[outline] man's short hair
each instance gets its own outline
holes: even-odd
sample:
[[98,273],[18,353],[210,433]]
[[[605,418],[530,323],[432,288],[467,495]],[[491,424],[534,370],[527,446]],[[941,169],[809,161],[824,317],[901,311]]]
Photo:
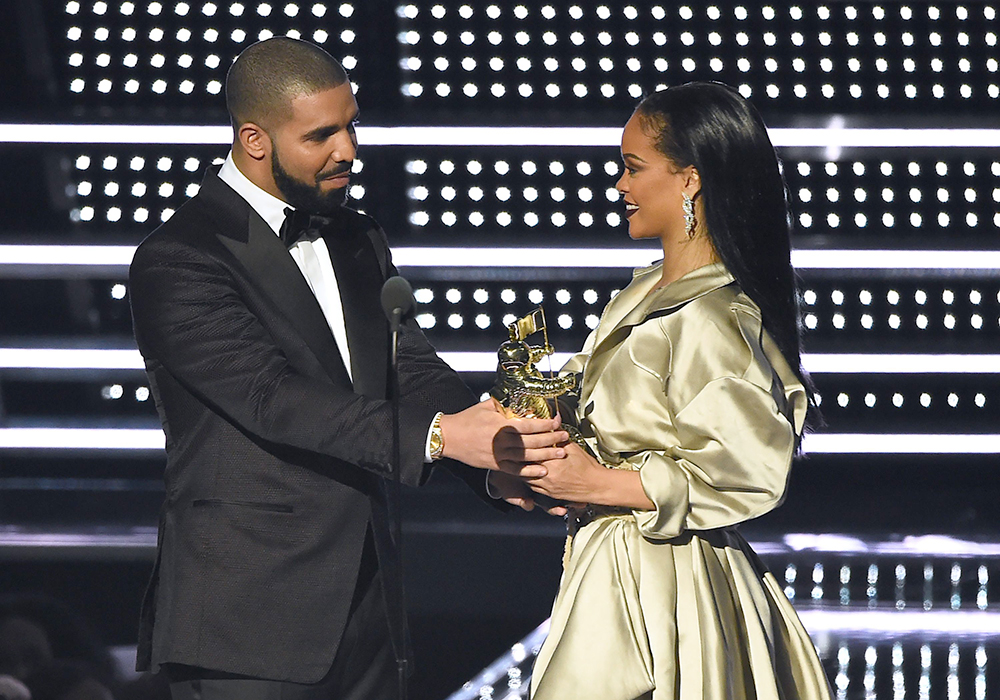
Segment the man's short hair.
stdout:
[[341,86],[349,80],[343,66],[326,51],[311,43],[286,37],[275,37],[251,45],[238,56],[228,73],[226,80],[226,103],[234,129],[238,129],[242,124],[253,122],[268,131],[291,117],[291,101],[297,97]]

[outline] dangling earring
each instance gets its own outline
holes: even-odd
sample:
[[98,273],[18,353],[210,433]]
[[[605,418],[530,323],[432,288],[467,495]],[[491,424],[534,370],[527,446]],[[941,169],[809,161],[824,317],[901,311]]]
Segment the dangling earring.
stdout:
[[682,193],[682,197],[683,201],[682,205],[685,224],[685,230],[688,240],[695,238],[695,232],[696,222],[694,210],[693,199],[686,193]]

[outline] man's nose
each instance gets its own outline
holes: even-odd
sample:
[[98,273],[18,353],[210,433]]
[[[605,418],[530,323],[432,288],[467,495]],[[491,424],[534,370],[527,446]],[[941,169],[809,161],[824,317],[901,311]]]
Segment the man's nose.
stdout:
[[352,136],[346,130],[336,135],[332,155],[333,159],[338,162],[344,162],[353,161],[356,156],[357,146]]

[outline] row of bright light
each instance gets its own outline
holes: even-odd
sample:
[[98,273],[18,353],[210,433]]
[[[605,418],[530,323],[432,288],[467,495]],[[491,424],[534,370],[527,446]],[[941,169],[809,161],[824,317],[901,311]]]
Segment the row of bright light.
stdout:
[[[101,397],[107,400],[117,401],[123,398],[125,393],[124,387],[120,384],[104,385],[100,391]],[[145,386],[138,386],[134,392],[134,397],[137,402],[147,402],[150,397],[150,389]],[[836,397],[836,403],[841,408],[848,408],[851,402],[850,394],[841,391]],[[902,393],[894,392],[891,397],[891,405],[897,408],[903,408],[906,403],[906,399]],[[923,391],[918,398],[919,405],[925,408],[930,408],[934,402],[932,395]],[[864,405],[870,409],[875,408],[878,404],[878,398],[876,394],[869,392],[864,395]],[[961,402],[959,395],[950,391],[946,398],[947,405],[952,408],[958,408]],[[976,407],[981,409],[986,407],[987,401],[985,394],[976,393],[972,400]],[[822,395],[816,395],[817,405],[822,403]]]
[[[117,383],[103,386],[100,390],[101,397],[106,400],[117,401],[123,399],[126,391],[122,385]],[[151,391],[145,386],[139,386],[134,391],[134,397],[136,401],[141,403],[149,401]],[[934,402],[934,398],[930,393],[921,392],[917,399],[920,406],[926,409],[931,407]],[[845,392],[839,392],[835,398],[837,405],[841,408],[848,408],[851,403],[851,395]],[[949,392],[945,400],[949,408],[958,408],[962,402],[960,397],[957,393]],[[906,398],[902,393],[894,392],[891,397],[891,405],[896,408],[903,408],[906,403]],[[878,397],[875,393],[867,392],[864,397],[863,402],[867,408],[872,409],[878,405]],[[977,393],[972,397],[972,401],[976,407],[982,409],[986,407],[987,401],[986,395],[982,393]],[[822,395],[818,394],[815,397],[818,406],[822,404]]]
[[[77,221],[91,221],[95,218],[97,209],[89,204],[71,211],[71,219]],[[410,223],[418,227],[426,227],[432,223],[431,213],[419,209],[409,215]],[[488,214],[474,209],[463,216],[464,221],[476,228],[486,224]],[[460,216],[456,211],[447,210],[440,213],[437,220],[449,228],[459,224]],[[549,223],[558,228],[565,226],[571,221],[565,212],[556,211],[547,213]],[[542,223],[542,217],[537,212],[529,210],[518,215],[524,224],[532,228]],[[493,220],[503,228],[514,224],[515,215],[503,209],[493,215]],[[597,219],[590,211],[576,213],[576,223],[585,228],[595,225]],[[110,222],[119,222],[123,217],[123,208],[111,205],[105,212],[105,219]],[[826,226],[832,229],[839,228],[843,222],[840,214],[828,213],[824,221]],[[883,227],[890,228],[896,226],[896,215],[886,211],[877,220]],[[145,207],[138,207],[132,213],[134,221],[141,223],[149,220],[150,210]],[[616,212],[605,213],[604,220],[609,227],[618,227],[622,222],[622,216]],[[858,211],[850,221],[860,229],[869,225],[869,216]],[[980,223],[979,214],[970,212],[965,215],[963,224],[969,228],[976,228]],[[952,224],[952,216],[941,211],[933,220],[939,227],[946,227]],[[352,200],[359,201],[365,196],[365,188],[360,185],[351,185],[349,193]],[[924,223],[923,215],[913,212],[906,220],[912,228],[921,228]],[[811,213],[801,213],[798,219],[802,228],[812,228],[815,222]],[[160,185],[157,192],[161,198],[173,195],[173,184],[165,183]],[[144,183],[135,183],[131,189],[132,196],[145,196],[146,192]],[[165,223],[173,214],[175,209],[168,207],[160,210],[159,220]],[[192,196],[198,192],[198,185],[192,182],[186,189],[187,196]],[[89,192],[89,183],[83,183],[79,193],[85,197]],[[1000,211],[993,216],[993,227],[1000,227]]]
[[[834,569],[821,562],[814,563],[809,577],[799,575],[799,565],[793,561],[785,566],[784,577],[787,597],[794,602],[796,595],[796,584],[803,587],[814,584],[809,596],[814,600],[821,600],[824,596],[824,584],[840,585],[840,604],[849,606],[852,579],[857,583],[868,583],[865,597],[871,602],[877,602],[879,595],[878,585],[880,578],[884,581],[893,580],[897,610],[906,607],[906,582],[915,578],[913,570],[920,566],[924,587],[922,604],[929,610],[934,606],[933,587],[935,576],[935,565],[931,562],[911,562],[909,567],[902,563],[898,563],[880,566],[877,562],[844,564],[839,567],[839,578],[827,577],[827,569]],[[954,610],[962,606],[961,588],[963,575],[968,576],[971,569],[976,568],[976,580],[965,583],[979,586],[975,602],[980,609],[988,608],[989,565],[981,564],[963,567],[962,563],[955,561],[947,565],[952,592],[949,602]],[[892,579],[883,573],[886,569],[892,572]],[[865,571],[863,578],[853,574]]]
[[[409,71],[420,71],[424,66],[424,60],[418,56],[409,56],[401,61],[400,67]],[[465,56],[461,60],[455,59],[455,63],[468,73],[480,68],[480,62],[472,56]],[[428,62],[439,72],[444,72],[452,68],[452,60],[445,56],[439,56]],[[535,62],[526,55],[511,61],[520,72],[527,72],[535,68]],[[624,65],[631,73],[639,72],[642,67],[642,60],[634,56],[619,60],[618,65]],[[555,57],[540,59],[541,66],[548,72],[558,72],[564,65]],[[483,61],[493,72],[503,71],[507,65],[503,57],[495,56]],[[585,72],[592,64],[582,57],[578,56],[569,60],[569,66],[576,72]],[[605,73],[613,71],[616,65],[615,59],[605,55],[594,62]],[[807,71],[809,64],[803,57],[793,57],[788,63],[796,73],[803,73]],[[818,59],[818,67],[825,73],[832,73],[837,65],[832,58],[825,57]],[[778,58],[766,57],[763,63],[763,68],[772,73],[777,72],[783,63]],[[874,67],[880,73],[888,73],[892,65],[887,58],[874,58]],[[916,73],[919,64],[912,58],[904,58],[900,63],[905,73]],[[850,57],[845,64],[852,73],[860,72],[864,65],[860,58]],[[943,59],[934,57],[928,63],[933,73],[943,72],[946,65]],[[972,72],[973,63],[967,58],[958,58],[956,65],[962,73]],[[752,66],[748,57],[741,57],[735,60],[741,72],[749,72]],[[652,63],[659,72],[666,71],[669,65],[666,58],[660,56]],[[994,58],[986,58],[984,65],[989,72],[998,72],[998,61]],[[94,62],[106,68],[110,61],[109,54],[100,54]],[[78,66],[82,64],[82,54],[72,54],[80,58],[70,61],[71,65]],[[463,43],[468,44],[474,42],[474,36],[462,35]],[[722,57],[710,58],[710,65],[721,65]],[[435,35],[435,43],[444,43],[448,37]],[[988,41],[996,44],[996,35],[988,34]],[[682,60],[695,60],[690,57]]]
[[[931,86],[930,93],[936,100],[956,96],[953,87],[938,83]],[[410,82],[401,87],[402,94],[407,97],[420,98],[425,92],[424,83]],[[524,82],[517,85],[517,94],[527,99],[543,87]],[[607,100],[618,96],[618,88],[609,82],[599,85],[599,94]],[[468,98],[478,97],[481,87],[474,82],[466,82],[461,87],[462,94]],[[489,85],[489,94],[496,98],[501,98],[508,94],[508,88],[504,83],[496,82]],[[563,93],[563,87],[551,81],[544,86],[544,94],[550,98],[559,98]],[[593,88],[583,83],[575,83],[572,88],[572,95],[581,99],[587,97]],[[626,92],[630,98],[638,99],[649,92],[637,83],[627,85]],[[970,84],[960,84],[957,89],[957,95],[964,99],[972,99],[977,93]],[[439,82],[434,87],[434,94],[443,98],[451,95],[453,88],[449,83]],[[800,83],[792,86],[792,92],[797,99],[806,99],[810,94],[810,87]],[[771,99],[779,99],[783,89],[774,83],[765,85],[764,94]],[[829,83],[819,86],[820,94],[826,99],[832,99],[837,96],[837,88]],[[865,94],[865,88],[855,82],[846,89],[852,99],[861,99]],[[887,84],[879,84],[874,91],[880,99],[889,99],[892,95],[892,90]],[[906,84],[903,88],[904,95],[909,99],[916,99],[920,91],[915,84]],[[741,95],[748,99],[754,96],[753,86],[742,82],[737,88]],[[986,86],[986,94],[992,99],[1000,98],[1000,85],[992,83]],[[693,59],[686,59],[681,63],[687,72],[694,72],[698,67]],[[716,65],[713,59],[712,69],[716,72],[724,70],[721,61]],[[655,86],[654,91],[659,91],[668,87],[664,82]]]
[[[648,266],[662,257],[662,251],[650,248],[486,248],[399,247],[393,249],[394,263],[401,268],[539,268],[628,269]],[[864,270],[989,271],[1000,270],[1000,251],[902,250],[818,250],[796,249],[791,252],[791,264],[799,270]],[[0,245],[0,268],[39,267],[50,269],[66,266],[76,267],[119,268],[124,272],[131,262],[135,246],[61,245]]]
[[[423,83],[411,82],[401,86],[401,93],[408,97],[419,97],[425,93]],[[171,83],[162,77],[149,81],[149,87],[155,94],[165,94]],[[121,82],[122,89],[129,94],[137,94],[142,88],[143,83],[137,79],[131,78]],[[176,89],[183,94],[193,94],[197,87],[196,83],[189,79],[175,81]],[[955,96],[942,83],[931,86],[931,94],[936,100]],[[77,77],[70,80],[69,89],[74,93],[83,93],[87,88],[87,79]],[[96,82],[96,91],[107,94],[114,90],[115,82],[107,77]],[[602,83],[598,89],[602,97],[610,99],[619,94],[617,88],[610,83]],[[489,94],[496,98],[503,98],[509,89],[502,83],[494,83],[489,86]],[[534,87],[528,83],[520,83],[517,88],[517,94],[524,98],[530,98],[540,86]],[[475,98],[481,89],[476,83],[468,82],[461,87],[462,94],[469,98]],[[648,93],[640,84],[634,83],[627,86],[627,94],[635,100]],[[558,98],[564,89],[554,82],[544,85],[544,93],[550,98]],[[451,95],[453,87],[449,84],[442,82],[434,85],[434,94],[443,98]],[[578,98],[586,98],[592,89],[582,83],[575,83],[571,93]],[[206,82],[204,90],[213,95],[220,94],[222,87],[221,81],[213,79]],[[963,84],[958,87],[958,96],[964,99],[972,99],[976,93],[971,85]],[[803,84],[797,84],[791,89],[796,98],[805,99],[810,95],[810,89]],[[848,93],[854,100],[864,97],[865,90],[859,83],[848,86]],[[767,84],[764,91],[769,99],[778,99],[781,95],[781,88],[775,84]],[[819,91],[826,100],[837,96],[837,90],[832,84],[823,84]],[[890,99],[892,92],[889,86],[881,84],[876,87],[876,93],[880,99]],[[906,84],[902,90],[908,99],[917,99],[919,91],[914,84]],[[990,83],[986,88],[986,94],[992,99],[1000,98],[1000,85]],[[754,94],[754,90],[748,83],[737,86],[741,95],[749,100]],[[697,69],[692,59],[685,59],[693,62],[684,68],[690,73]],[[655,87],[657,91],[666,88],[666,84],[660,84]]]
[[[516,173],[518,169],[527,177],[540,173],[540,164],[552,175],[557,177],[568,173],[567,167],[582,176],[590,176],[597,164],[587,161],[578,161],[574,164],[561,160],[550,160],[546,166],[533,160],[522,160],[518,168],[513,168],[508,160],[501,159],[485,163],[478,159],[471,159],[460,165],[450,158],[444,158],[437,163],[437,168],[443,175],[452,175],[462,168],[470,175],[478,176],[491,169],[501,177]],[[822,164],[822,169],[815,163],[800,161],[793,166],[800,177],[823,174],[833,178],[844,174],[847,164],[830,161]],[[876,165],[855,160],[850,166],[850,172],[859,177],[870,174],[869,169],[875,170],[885,178],[902,172],[904,165],[884,160]],[[416,159],[405,162],[405,171],[417,175],[427,174],[429,167],[426,160]],[[114,155],[107,155],[100,159],[101,169],[114,171],[127,160]],[[137,155],[127,159],[129,170],[142,171],[152,159]],[[609,177],[620,174],[621,166],[618,160],[607,160],[600,167]],[[167,155],[155,159],[155,168],[162,172],[171,171],[175,160]],[[939,160],[933,163],[933,172],[940,177],[948,176],[952,169],[948,162]],[[91,156],[85,154],[77,157],[74,163],[77,170],[86,171],[94,164]],[[917,177],[924,173],[922,163],[911,161],[905,165],[905,173],[912,177]],[[193,156],[183,160],[183,169],[194,174],[201,166],[201,161]],[[972,161],[964,161],[961,165],[961,172],[968,177],[976,176],[978,165]],[[1000,161],[991,161],[990,172],[993,177],[1000,178]],[[839,201],[839,190],[833,188],[826,191],[829,201]],[[353,173],[363,170],[363,161],[359,158],[354,161]],[[859,195],[857,189],[854,194],[857,201],[865,201],[867,195]],[[994,201],[1000,201],[1000,188],[994,192]],[[812,192],[806,189],[800,191],[800,197],[807,201],[802,192]],[[212,162],[219,164],[222,160],[216,157]]]
[[[934,402],[934,398],[929,392],[921,392],[917,399],[920,406],[924,408],[930,408]],[[851,404],[851,395],[845,392],[839,392],[836,397],[836,404],[841,408],[848,408]],[[869,409],[874,408],[878,405],[878,396],[871,392],[866,392],[863,398],[864,405]],[[903,408],[906,403],[906,398],[902,393],[894,392],[891,397],[891,405],[896,408]],[[982,393],[977,393],[971,398],[976,407],[981,409],[987,406],[987,396]],[[957,393],[949,392],[945,400],[949,407],[956,408],[960,405],[961,399]],[[817,405],[822,403],[821,396],[817,396]],[[139,398],[137,393],[137,400],[144,400]]]
[[[363,146],[401,146],[424,147],[438,146],[515,147],[620,147],[621,127],[401,126],[383,127],[362,125],[357,128],[358,137]],[[974,128],[844,128],[835,122],[829,128],[769,128],[768,132],[773,144],[778,147],[820,148],[829,151],[846,148],[966,148],[981,149],[1000,148],[1000,129]],[[111,144],[230,145],[233,137],[231,126],[216,125],[62,124],[0,123],[0,143]]]
[[[966,374],[987,375],[1000,374],[1000,354],[835,354],[807,353],[802,356],[802,364],[808,372],[819,374]],[[138,350],[127,348],[88,348],[2,347],[0,351],[0,369],[109,370],[144,370],[144,364]],[[496,368],[497,358],[495,352],[443,352],[439,355],[456,371],[462,373],[492,373]],[[552,367],[561,367],[573,353],[555,353],[551,358]]]
[[[426,35],[413,29],[398,33],[397,39],[400,44],[415,46],[426,36],[437,46],[445,46],[451,35],[441,29]],[[468,29],[457,34],[459,41],[466,46],[472,45],[482,36]],[[492,30],[485,33],[486,42],[494,46],[502,45],[506,37],[501,31]],[[532,34],[522,29],[513,34],[514,42],[523,48],[532,42]],[[556,32],[549,30],[540,34],[541,41],[547,46],[554,46],[559,43],[560,37]],[[597,42],[606,48],[615,42],[615,36],[607,31],[600,31],[595,35]],[[835,36],[827,31],[820,31],[815,35],[820,46],[831,47]],[[642,42],[640,33],[628,31],[621,35],[627,45],[634,47]],[[712,31],[707,34],[707,43],[716,47],[722,46],[726,40],[720,32]],[[802,48],[807,42],[807,36],[801,32],[795,31],[789,35],[790,44]],[[733,35],[736,44],[745,48],[751,44],[751,36],[741,30]],[[679,35],[681,44],[690,48],[698,42],[693,32],[685,31]],[[588,39],[583,32],[573,31],[568,35],[571,43],[576,46],[583,46]],[[663,47],[671,41],[666,33],[658,31],[650,35],[654,44]],[[861,35],[854,31],[849,31],[843,36],[850,47],[858,47],[861,43]],[[899,43],[906,47],[914,47],[916,37],[910,32],[903,32],[899,37]],[[777,46],[779,40],[776,33],[768,31],[761,35],[764,44],[771,47]],[[875,32],[871,38],[878,47],[886,47],[889,42],[887,35],[882,32]],[[933,31],[927,35],[928,42],[934,47],[941,47],[943,40],[941,33]],[[960,46],[968,48],[972,40],[967,32],[957,32],[956,43]],[[983,36],[984,43],[993,48],[998,44],[996,32],[988,31]],[[636,71],[640,68],[630,66],[630,70]],[[915,70],[915,63],[908,72]],[[911,65],[904,62],[904,69]]]
[[[147,39],[157,44],[167,38],[166,31],[159,27],[152,27],[142,38],[135,27],[125,27],[119,35],[124,42],[129,43]],[[201,38],[208,43],[216,43],[223,37],[216,28],[207,28],[201,33]],[[175,31],[174,38],[185,45],[195,37],[191,29],[183,27]],[[92,38],[101,43],[111,40],[111,30],[107,27],[96,27]],[[74,42],[82,41],[84,37],[83,28],[76,26],[72,26],[67,29],[67,40]],[[250,35],[244,30],[236,27],[229,35],[229,39],[235,43],[244,43]],[[149,58],[149,65],[154,68],[164,68],[166,61],[165,55],[159,53],[152,53]],[[136,68],[140,59],[136,53],[126,53],[122,59],[122,65],[127,68]],[[351,29],[343,29],[338,36],[343,44],[353,44],[357,34]],[[110,67],[111,55],[102,51],[94,59],[97,66],[104,68]],[[81,67],[84,62],[84,55],[78,51],[68,56],[68,62],[71,67]],[[176,59],[179,67],[187,69],[193,65],[194,58],[189,54],[183,53]],[[221,60],[218,55],[210,54],[205,57],[205,67],[214,70],[219,68]],[[324,43],[329,39],[329,33],[322,29],[316,29],[311,36],[315,42]],[[273,31],[265,28],[258,31],[257,39],[262,40],[276,36]],[[291,29],[283,34],[296,39],[302,39],[302,33],[295,29]],[[356,66],[356,59],[348,56],[350,60],[344,63],[345,68],[352,69]]]
[[[803,452],[810,454],[1000,454],[1000,435],[980,434],[882,434],[815,433],[805,435],[802,442]],[[95,450],[158,451],[164,449],[164,434],[160,428],[22,428],[0,428],[0,449],[21,450]]]
[[[408,4],[397,7],[397,16],[408,19],[417,19],[421,10],[417,5]],[[490,4],[482,11],[489,19],[496,20],[503,16],[504,10],[500,5]],[[509,9],[512,15],[521,20],[528,19],[531,13],[527,5],[518,4]],[[640,19],[640,11],[633,5],[626,5],[620,9],[624,19],[634,21]],[[136,12],[137,4],[128,0],[118,3],[118,13],[130,17]],[[593,12],[600,20],[610,20],[613,16],[613,10],[608,5],[598,5]],[[558,9],[547,3],[539,8],[538,12],[544,19],[552,20],[557,17]],[[433,19],[444,19],[448,13],[448,8],[442,4],[435,4],[428,10]],[[578,5],[571,5],[565,12],[573,20],[582,20],[586,18],[585,10]],[[456,10],[461,19],[472,19],[477,11],[472,5],[462,4]],[[738,5],[732,9],[732,16],[741,22],[750,19],[750,11],[744,6]],[[110,10],[109,2],[98,0],[90,7],[93,14],[103,16]],[[677,17],[689,22],[695,18],[695,11],[685,4],[677,9]],[[855,5],[848,5],[843,8],[843,17],[854,22],[862,16]],[[146,13],[152,16],[159,16],[165,8],[161,2],[153,1],[146,4]],[[798,22],[807,16],[798,4],[788,7],[788,17]],[[712,20],[720,20],[724,13],[716,4],[705,7],[705,15]],[[777,20],[778,14],[774,7],[767,5],[760,9],[760,16],[767,21]],[[64,9],[68,15],[78,15],[82,9],[82,3],[77,0],[69,0]],[[825,21],[834,17],[828,5],[815,6],[816,17]],[[289,17],[296,17],[303,8],[297,3],[285,3],[283,13]],[[650,7],[649,13],[654,20],[666,20],[667,12],[661,5]],[[230,16],[243,16],[246,8],[242,2],[232,2],[228,9]],[[174,5],[174,14],[186,17],[192,9],[188,2],[179,2]],[[215,16],[219,8],[215,2],[205,2],[200,10],[204,16]],[[312,3],[310,10],[315,17],[324,17],[327,12],[327,3]],[[275,8],[268,2],[260,2],[256,8],[257,15],[268,17]],[[870,9],[871,18],[881,21],[888,17],[884,7],[877,5]],[[926,9],[926,18],[936,21],[942,18],[941,9],[934,4]],[[340,3],[338,10],[341,16],[348,18],[354,14],[353,3]],[[962,22],[971,18],[968,8],[962,5],[955,8],[955,17]],[[908,21],[916,17],[910,6],[901,6],[898,11],[900,18]],[[996,19],[996,9],[988,5],[982,9],[983,18],[989,20]]]
[[[484,226],[490,216],[499,226],[508,227],[515,223],[515,214],[504,209],[493,214],[473,210],[461,215],[457,211],[446,210],[437,215],[437,221],[449,228],[457,226],[461,220],[475,228]],[[552,226],[560,228],[570,223],[570,215],[562,211],[552,211],[541,214],[530,210],[516,214],[524,224],[532,229],[541,224],[545,215]],[[866,228],[870,222],[869,215],[862,212],[846,217],[831,211],[821,220],[828,228],[835,229],[848,222],[859,228]],[[94,206],[86,205],[70,211],[70,218],[75,221],[93,221],[98,211]],[[425,210],[410,212],[409,222],[418,228],[432,225],[432,214]],[[599,220],[589,211],[575,213],[576,223],[585,229],[594,226]],[[104,211],[105,220],[113,223],[122,220],[124,213],[123,207],[111,206]],[[887,229],[897,224],[897,215],[884,211],[880,217],[873,219]],[[150,209],[141,206],[131,211],[134,222],[143,223],[150,219]],[[912,228],[920,228],[925,224],[924,215],[913,211],[904,221]],[[941,228],[952,225],[952,215],[940,211],[931,221]],[[617,212],[607,212],[603,218],[608,227],[616,227],[622,224],[622,216]],[[349,190],[350,198],[357,203],[364,198],[366,190],[363,185],[352,185]],[[816,222],[812,214],[803,211],[798,218],[798,224],[805,229],[812,228]],[[974,212],[966,212],[963,223],[968,229],[980,226],[980,216]],[[163,183],[156,189],[159,197],[170,197],[175,193],[172,183]],[[130,191],[134,197],[144,197],[147,193],[145,183],[134,183]],[[174,214],[174,208],[167,207],[159,211],[159,220],[164,223]],[[77,193],[88,197],[92,190],[89,181],[78,184]],[[104,187],[105,196],[117,197],[118,183],[110,183]],[[196,183],[190,183],[185,190],[187,196],[195,196],[200,186]],[[1000,211],[993,215],[992,225],[1000,228]]]
[[[420,15],[421,8],[413,3],[397,7],[397,14],[400,18],[415,19]],[[525,4],[517,4],[508,10],[518,20],[528,20],[532,12]],[[641,12],[633,5],[627,4],[621,8],[621,16],[630,21],[640,20]],[[573,4],[564,11],[573,20],[585,20],[588,14],[581,6]],[[539,7],[538,12],[544,19],[554,20],[560,11],[550,3]],[[491,20],[500,19],[505,11],[500,5],[490,4],[482,11]],[[611,20],[615,12],[607,5],[599,5],[593,10],[596,17],[602,20]],[[677,16],[684,21],[695,20],[695,11],[691,6],[683,5],[677,8]],[[443,4],[435,4],[427,11],[435,19],[444,19],[450,10]],[[750,20],[750,11],[743,5],[736,5],[732,10],[732,16],[739,21]],[[709,5],[705,8],[705,15],[712,21],[722,20],[723,12],[718,5]],[[773,6],[766,5],[760,8],[760,16],[767,21],[775,21],[779,14]],[[472,5],[462,4],[457,9],[457,14],[463,19],[472,19],[477,11]],[[791,5],[788,9],[788,16],[795,21],[803,20],[807,15],[800,5]],[[815,6],[816,17],[825,21],[834,17],[830,7],[822,4]],[[664,20],[669,15],[663,6],[656,5],[649,8],[649,14],[655,20]],[[861,14],[855,5],[843,6],[843,17],[852,21],[860,18]],[[887,19],[886,9],[879,4],[870,8],[871,18],[880,21]],[[939,6],[931,5],[926,10],[926,18],[936,21],[943,17]],[[916,17],[911,6],[901,6],[898,11],[900,19],[908,21]],[[960,5],[955,8],[955,17],[961,21],[969,20],[971,16],[967,7]],[[997,15],[996,9],[988,5],[982,9],[983,19],[994,20]]]
[[[430,304],[436,299],[434,290],[428,287],[419,287],[414,290],[414,297],[418,304]],[[596,289],[587,288],[579,295],[581,300],[589,306],[601,302],[601,296]],[[552,300],[561,305],[567,305],[573,301],[573,294],[569,289],[561,288],[552,295]],[[476,304],[487,304],[491,299],[491,294],[489,290],[479,287],[469,295]],[[518,299],[518,292],[511,288],[504,288],[497,295],[501,302],[508,305],[516,303]],[[446,301],[451,304],[459,304],[464,298],[462,290],[453,287],[446,290],[443,295]],[[113,283],[110,288],[110,296],[117,300],[123,300],[127,294],[127,286],[122,283]],[[542,304],[546,297],[541,289],[532,289],[525,294],[525,298],[534,305]],[[830,300],[834,306],[843,306],[848,298],[841,289],[833,289],[830,293]],[[902,302],[903,296],[896,289],[889,289],[884,297],[890,306],[897,306]],[[820,299],[813,289],[807,289],[802,292],[802,302],[808,306],[815,306]],[[869,289],[863,289],[858,292],[858,301],[864,306],[871,306],[876,298]],[[957,298],[953,289],[943,289],[941,293],[941,302],[947,306],[955,305]],[[918,289],[913,292],[913,301],[920,306],[926,305],[931,298],[924,289]],[[983,303],[983,293],[978,289],[970,289],[968,293],[968,302],[975,307]],[[618,293],[619,289],[612,289],[608,295],[611,299]],[[995,297],[1000,305],[1000,290]]]
[[[948,203],[951,199],[951,191],[944,187],[937,187],[935,197],[939,203]],[[924,198],[922,189],[912,186],[907,193],[909,200],[914,203],[921,203]],[[827,201],[833,203],[840,202],[840,192],[837,188],[831,187],[825,190],[824,194]],[[865,188],[858,187],[852,192],[855,202],[862,203],[868,201],[868,192]],[[880,195],[883,202],[890,203],[895,201],[895,189],[886,187],[881,190]],[[963,193],[963,199],[969,203],[975,203],[978,198],[977,190],[968,186]],[[812,191],[807,188],[800,188],[797,193],[799,202],[808,203],[812,201]],[[992,194],[993,202],[1000,202],[1000,188],[994,188]]]
[[[100,17],[107,14],[111,6],[117,4],[119,14],[126,16],[133,16],[141,3],[126,1],[110,4],[104,0],[98,0],[91,5],[91,13]],[[153,1],[147,4],[145,8],[146,13],[151,16],[160,16],[164,10],[164,3]],[[78,15],[84,7],[80,0],[70,0],[66,3],[65,12],[69,15]],[[187,16],[192,8],[190,3],[181,1],[173,5],[173,12],[178,16]],[[328,11],[327,4],[316,2],[309,9],[312,15],[318,18],[325,17]],[[214,17],[220,8],[215,2],[205,2],[201,8],[201,13],[207,17]],[[242,16],[247,8],[242,2],[234,2],[229,5],[228,12],[235,17]],[[261,17],[270,16],[274,8],[270,2],[257,3],[256,12]],[[295,3],[286,3],[283,8],[283,13],[289,17],[296,17],[303,8]],[[353,4],[344,2],[340,4],[338,10],[340,15],[346,18],[352,17],[354,10]]]
[[[462,329],[465,325],[467,317],[460,313],[452,313],[445,316],[432,313],[422,313],[415,318],[422,329],[429,330],[437,327],[439,318],[454,330]],[[467,318],[482,330],[490,328],[495,320],[490,314],[481,313]],[[896,331],[906,327],[900,314],[888,314],[884,322],[885,327]],[[577,320],[572,315],[564,313],[555,317],[556,324],[560,329],[568,330],[573,328]],[[874,315],[865,313],[859,316],[857,326],[870,331],[876,327]],[[808,312],[804,317],[803,322],[806,329],[812,332],[820,327],[819,316]],[[913,326],[920,330],[927,330],[932,327],[928,315],[920,313],[914,317]],[[940,327],[949,330],[955,330],[958,322],[955,314],[945,313],[940,322]],[[830,325],[837,330],[844,330],[847,326],[847,319],[842,313],[834,313],[830,320]],[[984,327],[984,318],[981,314],[975,313],[968,318],[968,327],[980,332]],[[598,326],[601,318],[596,314],[586,314],[583,318],[584,325],[592,330]],[[502,325],[507,326],[516,320],[515,314],[507,314],[502,317]],[[994,325],[1000,326],[1000,317]]]

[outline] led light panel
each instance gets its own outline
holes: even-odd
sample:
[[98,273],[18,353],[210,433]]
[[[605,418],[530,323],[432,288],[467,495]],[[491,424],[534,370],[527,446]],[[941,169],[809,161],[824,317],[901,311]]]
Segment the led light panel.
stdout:
[[356,2],[273,2],[216,0],[169,1],[143,0],[69,0],[63,3],[63,13],[53,19],[54,49],[61,63],[56,68],[65,93],[74,104],[85,106],[195,107],[222,111],[225,76],[237,53],[256,41],[280,34],[310,40],[340,58],[346,69],[354,71],[365,54],[359,45]]
[[962,3],[908,2],[827,4],[689,3],[580,1],[572,3],[489,3],[452,1],[399,3],[397,40],[402,51],[402,95],[415,105],[458,107],[492,105],[503,108],[617,108],[661,87],[696,80],[719,80],[736,86],[765,110],[838,113],[939,108],[948,105],[994,105],[1000,96],[995,2]]

